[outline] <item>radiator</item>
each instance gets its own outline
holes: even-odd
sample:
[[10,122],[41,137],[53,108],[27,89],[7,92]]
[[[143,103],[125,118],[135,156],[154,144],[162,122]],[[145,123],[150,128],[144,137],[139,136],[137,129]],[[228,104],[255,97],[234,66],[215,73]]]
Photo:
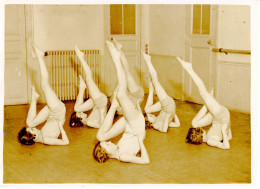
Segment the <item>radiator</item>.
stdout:
[[[50,71],[51,69],[50,78],[50,84],[60,100],[64,101],[71,100],[75,100],[78,94],[79,78],[78,76],[81,75],[85,78],[85,74],[80,62],[74,50],[65,50],[61,51],[47,51],[48,60],[50,61]],[[92,71],[92,78],[99,88],[100,86],[100,50],[82,50],[86,61],[90,67]],[[88,88],[86,88],[84,98],[89,98]]]

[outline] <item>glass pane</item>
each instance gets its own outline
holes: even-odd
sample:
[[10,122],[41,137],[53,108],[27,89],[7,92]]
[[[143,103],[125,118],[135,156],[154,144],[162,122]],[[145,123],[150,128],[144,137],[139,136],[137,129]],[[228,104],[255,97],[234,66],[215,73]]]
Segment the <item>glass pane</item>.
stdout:
[[123,5],[124,19],[124,34],[135,34],[135,5]]
[[209,34],[210,32],[210,5],[202,5],[202,34]]
[[201,16],[201,5],[193,5],[193,34],[200,34],[200,30]]
[[110,28],[111,34],[122,34],[122,5],[110,5]]

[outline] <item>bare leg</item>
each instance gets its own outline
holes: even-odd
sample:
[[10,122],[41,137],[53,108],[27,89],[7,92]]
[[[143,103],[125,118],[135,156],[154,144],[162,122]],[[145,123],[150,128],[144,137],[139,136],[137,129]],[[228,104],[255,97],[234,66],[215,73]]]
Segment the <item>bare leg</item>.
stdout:
[[150,71],[150,76],[151,76],[154,87],[157,95],[160,101],[161,101],[167,97],[169,96],[167,94],[159,82],[158,79],[157,73],[152,64],[151,60],[151,56],[142,52],[144,58],[148,67],[149,73]]
[[36,117],[36,110],[37,100],[39,97],[39,95],[35,90],[34,86],[32,86],[32,98],[30,106],[27,117],[26,122],[28,127],[34,127],[42,123],[47,119],[49,114],[49,110],[47,106],[42,109],[38,114]]
[[127,92],[127,85],[125,73],[122,66],[120,59],[120,54],[116,49],[113,44],[112,42],[106,41],[108,47],[115,65],[117,71],[118,83],[118,87],[117,98],[123,110],[124,114],[125,117],[127,121],[134,120],[139,113],[135,106],[131,101],[128,96],[126,90]]
[[147,115],[148,114],[162,110],[161,109],[161,104],[162,103],[158,102],[154,104],[153,103],[153,92],[154,90],[153,85],[150,81],[149,86],[149,92],[147,100],[145,107],[145,111]]
[[81,75],[79,76],[80,80],[79,91],[76,102],[74,107],[74,111],[77,112],[82,112],[87,111],[93,108],[94,106],[93,100],[91,99],[92,98],[88,99],[85,103],[83,98],[86,87],[86,85]]
[[97,86],[93,80],[92,76],[92,72],[89,66],[86,61],[85,61],[83,52],[80,51],[77,46],[75,46],[75,50],[78,57],[81,63],[85,73],[86,77],[86,81],[91,98],[94,100],[96,99],[102,94]]
[[43,91],[48,105],[50,109],[52,109],[58,106],[61,102],[58,98],[55,93],[52,89],[49,83],[49,75],[45,64],[43,59],[44,53],[44,52],[39,49],[34,45],[33,45],[36,55],[37,56],[40,67],[41,79],[41,86]]
[[194,71],[192,67],[192,64],[184,61],[178,57],[177,58],[177,59],[185,70],[186,70],[193,80],[198,88],[201,96],[203,99],[205,103],[205,104],[211,113],[214,115],[220,111],[221,106],[215,99],[207,90],[206,87],[201,79]]
[[107,114],[98,131],[97,135],[97,139],[100,141],[105,141],[109,139],[113,138],[124,132],[125,128],[125,122],[126,124],[124,117],[123,117],[119,120],[112,126],[115,113],[118,106],[119,106],[117,101],[116,98],[116,93],[113,98],[113,100],[109,110]]
[[192,125],[194,128],[198,127],[202,127],[208,125],[212,123],[213,117],[210,113],[207,113],[207,107],[204,105],[194,118],[192,121]]
[[126,76],[128,91],[129,89],[130,93],[134,93],[135,92],[141,88],[136,82],[134,79],[134,78],[130,72],[129,67],[128,61],[127,60],[122,50],[121,51],[122,45],[123,44],[121,44],[117,41],[116,40],[114,37],[113,39],[116,45],[117,50],[119,51],[121,56],[120,55],[121,62],[123,66]]

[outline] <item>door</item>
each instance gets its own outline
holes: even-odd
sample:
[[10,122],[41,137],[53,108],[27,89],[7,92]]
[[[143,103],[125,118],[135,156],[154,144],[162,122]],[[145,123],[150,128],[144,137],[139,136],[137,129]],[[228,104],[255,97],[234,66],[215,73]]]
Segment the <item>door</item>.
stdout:
[[[214,89],[215,67],[214,60],[215,58],[211,48],[215,47],[216,15],[216,5],[198,5],[189,5],[187,8],[186,36],[185,41],[185,61],[191,62],[194,70],[199,76],[203,81],[208,90]],[[184,73],[184,98],[189,101],[197,103],[202,104],[204,103],[195,84],[185,71]]]
[[25,16],[24,5],[6,5],[5,8],[5,64],[4,77],[5,83],[4,105],[23,104],[28,103],[27,88],[27,82],[26,59],[26,55],[25,32]]
[[[106,38],[104,39],[109,39],[114,38],[123,45],[122,51],[123,51],[125,55],[129,65],[130,71],[136,81],[140,86],[141,82],[141,74],[140,51],[140,5],[130,4],[112,4],[106,6]],[[111,95],[113,92],[117,83],[117,77],[115,67],[113,61],[109,52],[106,46],[105,47],[106,64],[109,64],[110,70],[110,74],[109,78],[110,80],[108,88],[108,95]]]

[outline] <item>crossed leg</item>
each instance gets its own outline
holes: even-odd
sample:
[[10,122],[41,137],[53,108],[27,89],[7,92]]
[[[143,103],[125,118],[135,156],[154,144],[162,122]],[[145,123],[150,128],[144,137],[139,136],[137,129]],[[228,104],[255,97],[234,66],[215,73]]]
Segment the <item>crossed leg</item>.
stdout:
[[104,141],[108,140],[117,136],[125,131],[125,126],[126,122],[123,116],[117,122],[113,124],[114,117],[116,110],[119,105],[117,100],[116,99],[116,94],[114,93],[113,99],[109,110],[105,117],[105,118],[100,127],[97,133],[97,139],[100,141]]
[[74,111],[77,112],[82,112],[90,110],[94,107],[94,103],[92,99],[90,98],[86,101],[84,103],[84,94],[86,87],[86,85],[81,75],[79,77],[80,80],[79,91],[74,107]]

